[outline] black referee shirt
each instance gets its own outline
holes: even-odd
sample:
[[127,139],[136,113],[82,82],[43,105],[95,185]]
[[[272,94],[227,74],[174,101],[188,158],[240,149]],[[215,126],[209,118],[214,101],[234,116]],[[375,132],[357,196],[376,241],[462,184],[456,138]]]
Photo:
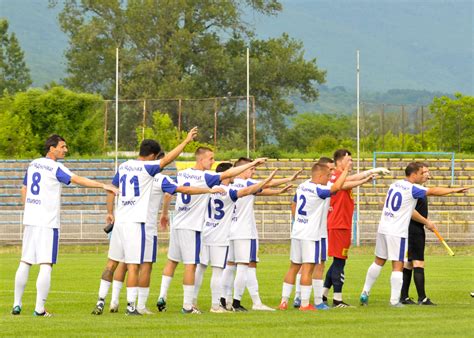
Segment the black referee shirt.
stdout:
[[[417,199],[417,203],[415,209],[417,211],[424,217],[427,218],[428,216],[428,201],[426,196],[423,198]],[[418,232],[419,230],[424,231],[424,224],[418,222],[411,219],[410,221],[409,228],[409,232],[414,231]]]

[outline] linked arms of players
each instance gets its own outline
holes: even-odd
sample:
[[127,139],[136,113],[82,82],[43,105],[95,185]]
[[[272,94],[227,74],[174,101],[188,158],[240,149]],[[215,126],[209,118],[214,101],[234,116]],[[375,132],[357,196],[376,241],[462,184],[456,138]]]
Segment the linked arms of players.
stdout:
[[194,139],[197,135],[198,131],[198,127],[193,127],[189,132],[186,137],[184,141],[172,150],[165,155],[160,161],[160,167],[163,168],[169,164],[173,161],[182,153],[184,149],[187,144],[194,140]]
[[249,195],[254,194],[261,190],[266,184],[272,180],[278,170],[279,169],[275,169],[266,179],[256,184],[254,184],[245,188],[238,190],[237,195],[240,198]]
[[431,187],[433,188],[428,188],[426,192],[426,195],[431,196],[442,196],[454,193],[461,193],[465,192],[471,188],[471,187],[450,188],[436,187]]
[[280,179],[273,179],[267,183],[264,187],[265,188],[269,188],[274,187],[291,182],[297,179],[298,175],[303,171],[303,169],[299,169],[301,170],[296,171],[292,176]]
[[221,180],[237,176],[243,172],[248,169],[262,164],[266,162],[267,158],[258,158],[252,162],[236,167],[231,168],[225,171],[221,174]]

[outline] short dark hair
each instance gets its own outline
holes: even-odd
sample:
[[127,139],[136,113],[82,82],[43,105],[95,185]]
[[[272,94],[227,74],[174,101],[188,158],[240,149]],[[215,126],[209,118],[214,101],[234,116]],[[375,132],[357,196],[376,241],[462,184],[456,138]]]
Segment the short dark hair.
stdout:
[[212,149],[208,147],[201,146],[197,148],[195,152],[195,156],[198,156],[204,154],[206,152],[213,152],[213,150]]
[[253,162],[253,160],[249,158],[245,157],[240,157],[234,164],[235,168],[236,167],[249,163]]
[[351,152],[349,150],[345,149],[339,149],[335,151],[333,157],[335,162],[343,158],[347,155],[351,156]]
[[150,139],[144,139],[141,143],[139,152],[139,156],[145,157],[153,154],[156,155],[160,154],[161,150],[161,146],[160,145],[157,141]]
[[49,151],[51,146],[52,147],[57,147],[60,141],[64,141],[65,143],[65,139],[59,135],[55,134],[53,134],[49,136],[45,143],[44,148],[45,156]]
[[224,172],[233,167],[232,163],[228,162],[224,162],[217,165],[216,170],[217,173]]
[[312,173],[317,171],[328,170],[329,170],[328,166],[325,164],[321,164],[323,163],[316,162],[312,167],[311,171]]
[[319,164],[323,164],[334,163],[334,160],[328,157],[321,157],[318,161]]
[[408,164],[408,165],[405,169],[405,173],[407,177],[414,173],[416,173],[421,169],[424,167],[427,167],[424,163],[420,162],[412,162]]
[[166,154],[162,151],[160,151],[160,152],[157,156],[157,160],[162,159],[165,155]]

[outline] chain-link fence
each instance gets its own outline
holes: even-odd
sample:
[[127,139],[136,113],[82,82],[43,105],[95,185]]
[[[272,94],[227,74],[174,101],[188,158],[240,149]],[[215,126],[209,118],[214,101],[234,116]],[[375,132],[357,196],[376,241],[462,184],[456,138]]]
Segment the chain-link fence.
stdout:
[[[246,148],[246,138],[242,136],[247,134],[247,98],[243,96],[230,96],[222,97],[191,99],[153,99],[131,100],[119,100],[118,127],[118,146],[119,150],[129,151],[134,150],[145,135],[145,128],[153,128],[154,120],[153,114],[157,112],[168,115],[178,131],[187,131],[197,125],[200,131],[198,141],[210,144],[217,148],[222,147],[226,148],[230,146]],[[104,149],[111,149],[115,147],[115,101],[107,100],[104,103]],[[255,150],[256,144],[256,114],[255,99],[252,95],[249,102],[250,134],[250,147]]]

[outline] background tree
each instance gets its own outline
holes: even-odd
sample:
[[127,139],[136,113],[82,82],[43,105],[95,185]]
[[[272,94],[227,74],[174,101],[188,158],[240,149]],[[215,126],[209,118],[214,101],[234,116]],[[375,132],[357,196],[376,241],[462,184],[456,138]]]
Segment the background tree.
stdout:
[[[224,0],[220,1],[196,0],[114,1],[66,0],[59,19],[62,30],[68,35],[70,44],[66,52],[68,76],[65,80],[66,85],[75,90],[100,93],[108,99],[114,96],[115,47],[120,47],[121,98],[221,97],[231,95],[246,95],[246,46],[251,48],[251,94],[256,96],[259,124],[265,124],[266,128],[259,134],[266,140],[272,137],[282,138],[285,128],[285,117],[296,113],[294,106],[287,98],[292,95],[307,101],[316,100],[318,93],[313,84],[325,82],[325,72],[317,68],[316,59],[305,60],[303,56],[303,44],[286,35],[268,40],[256,39],[252,27],[245,23],[242,17],[243,12],[255,11],[267,15],[275,15],[283,8],[277,0]],[[226,123],[229,111],[221,110],[223,123],[220,127],[223,135],[243,128],[244,119],[239,119],[240,125]],[[213,111],[191,110],[189,124],[195,119],[202,121]],[[204,141],[209,141],[209,130],[202,129]],[[176,124],[176,115],[169,113]]]
[[17,92],[26,90],[32,83],[29,71],[24,60],[24,53],[21,49],[15,34],[13,32],[8,36],[8,27],[9,29],[8,21],[4,19],[0,19],[0,97],[6,89],[8,93],[13,94]]

